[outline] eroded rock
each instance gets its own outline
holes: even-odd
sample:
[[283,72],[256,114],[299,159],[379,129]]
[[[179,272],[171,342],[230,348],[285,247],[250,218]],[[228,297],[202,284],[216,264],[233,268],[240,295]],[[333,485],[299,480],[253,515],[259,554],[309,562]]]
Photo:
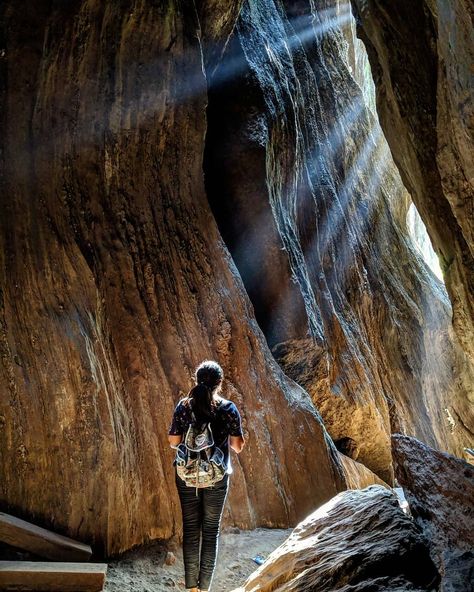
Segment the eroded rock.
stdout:
[[[474,52],[472,37],[472,0],[424,0],[416,2],[409,0],[387,3],[380,0],[351,0],[358,14],[359,32],[367,47],[377,91],[377,108],[383,129],[400,172],[426,225],[435,249],[439,256],[453,307],[453,322],[458,338],[469,356],[474,357],[474,311],[471,298],[474,291],[473,226],[474,167],[472,146],[473,126],[472,75],[471,68]],[[472,430],[474,414],[474,400],[470,398],[468,427]]]
[[250,576],[243,586],[233,592],[287,592],[291,591],[312,592],[379,592],[435,589],[439,576],[418,529],[411,519],[403,513],[394,494],[380,486],[374,485],[363,490],[343,492],[310,515],[294,529],[289,538],[269,556],[263,565]]
[[382,485],[390,489],[390,487],[374,473],[362,464],[343,454],[340,454],[340,458],[343,468],[348,489],[363,489],[371,485]]
[[[26,10],[16,2],[2,2],[1,95],[1,200],[0,337],[2,362],[0,368],[0,504],[20,515],[94,545],[96,550],[114,554],[151,539],[167,539],[181,530],[180,509],[174,481],[173,454],[167,443],[167,431],[175,403],[190,388],[192,371],[203,358],[217,358],[227,374],[223,392],[240,406],[248,442],[244,453],[233,461],[235,470],[224,521],[239,526],[290,526],[345,487],[344,475],[335,450],[308,395],[284,374],[271,356],[239,276],[218,231],[205,196],[202,167],[206,119],[207,85],[204,71],[200,23],[193,3],[163,2],[127,5],[86,0],[67,4],[37,3]],[[218,21],[228,29],[229,18],[222,3]],[[215,41],[216,29],[212,24],[204,30]]]
[[396,434],[392,438],[393,452],[397,479],[403,488],[413,516],[422,529],[429,543],[432,555],[443,577],[443,590],[466,592],[474,588],[474,467],[464,461],[453,456],[434,450],[415,439]]
[[220,230],[232,254],[255,309],[257,319],[284,371],[310,393],[333,440],[352,438],[359,452],[357,459],[389,483],[391,479],[390,433],[393,429],[414,435],[435,447],[461,455],[470,435],[460,420],[451,424],[452,401],[468,400],[472,373],[458,356],[451,329],[451,310],[446,291],[411,247],[403,215],[409,200],[373,112],[373,101],[363,88],[368,64],[356,56],[361,50],[346,25],[354,25],[346,3],[245,1],[237,25],[220,65],[209,79],[208,129],[204,164],[207,193]]

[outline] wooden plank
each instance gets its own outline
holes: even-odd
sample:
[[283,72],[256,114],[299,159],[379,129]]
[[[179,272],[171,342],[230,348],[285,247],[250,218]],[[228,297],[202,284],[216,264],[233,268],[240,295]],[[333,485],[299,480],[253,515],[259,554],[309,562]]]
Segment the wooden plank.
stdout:
[[61,535],[52,532],[48,530],[7,514],[0,512],[0,541],[31,552],[43,557],[54,560],[69,561],[87,561],[91,558],[92,550],[90,546]]
[[0,561],[0,591],[30,591],[53,592],[99,592],[103,589],[108,564],[96,563],[39,562],[23,561]]

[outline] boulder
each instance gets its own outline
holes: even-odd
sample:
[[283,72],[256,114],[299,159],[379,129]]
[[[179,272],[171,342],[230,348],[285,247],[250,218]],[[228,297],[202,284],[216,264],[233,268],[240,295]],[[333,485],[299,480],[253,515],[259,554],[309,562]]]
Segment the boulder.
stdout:
[[264,564],[251,575],[243,585],[233,592],[288,592],[292,591],[309,592],[396,592],[435,590],[439,576],[418,528],[408,516],[403,513],[394,494],[381,486],[375,485],[362,490],[342,492],[311,514],[295,528],[287,540],[270,554]]
[[425,535],[433,558],[443,578],[443,590],[466,592],[474,586],[474,467],[461,459],[432,449],[416,439],[397,434],[392,437],[392,443],[397,480],[403,488],[413,516]]

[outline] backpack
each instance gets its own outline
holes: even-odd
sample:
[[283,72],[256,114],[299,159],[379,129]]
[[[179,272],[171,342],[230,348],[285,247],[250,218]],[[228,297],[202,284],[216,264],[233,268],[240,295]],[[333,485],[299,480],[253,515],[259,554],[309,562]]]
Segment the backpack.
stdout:
[[193,421],[188,428],[184,441],[178,445],[175,460],[178,476],[185,482],[187,486],[196,488],[196,495],[198,488],[204,488],[212,486],[223,479],[226,472],[226,467],[224,464],[224,452],[215,444],[211,427],[209,422],[199,424],[195,416],[193,411],[191,411]]

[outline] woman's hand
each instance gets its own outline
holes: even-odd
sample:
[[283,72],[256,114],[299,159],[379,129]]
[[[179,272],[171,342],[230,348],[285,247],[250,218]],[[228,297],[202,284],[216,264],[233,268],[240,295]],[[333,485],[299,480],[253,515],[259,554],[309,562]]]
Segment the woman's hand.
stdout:
[[168,437],[169,443],[172,448],[177,448],[177,446],[181,443],[183,435],[168,435]]
[[240,453],[245,445],[245,441],[243,436],[229,436],[229,442],[230,446],[236,453]]

